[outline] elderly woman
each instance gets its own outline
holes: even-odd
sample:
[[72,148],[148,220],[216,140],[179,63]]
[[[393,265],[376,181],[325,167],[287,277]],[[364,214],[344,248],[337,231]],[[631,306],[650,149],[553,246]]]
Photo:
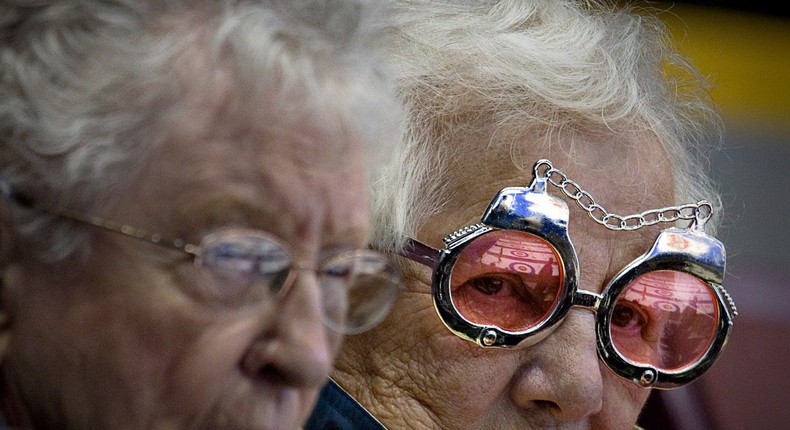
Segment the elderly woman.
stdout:
[[656,17],[593,2],[522,0],[444,2],[399,0],[394,15],[395,25],[388,42],[399,69],[399,88],[408,112],[407,150],[375,183],[378,249],[396,249],[401,256],[407,285],[389,317],[373,331],[347,338],[307,429],[482,429],[573,428],[626,429],[634,426],[651,388],[674,388],[693,381],[710,366],[723,348],[736,310],[722,287],[725,249],[713,236],[719,204],[701,158],[706,146],[720,138],[720,122],[708,101],[704,83],[694,69],[668,45],[665,30]]
[[364,331],[383,317],[401,285],[389,260],[368,249],[370,226],[366,176],[384,160],[398,137],[399,104],[373,47],[381,7],[368,1],[78,1],[4,1],[0,7],[0,344],[0,427],[47,429],[127,428],[288,429],[302,425],[327,377],[343,333]]

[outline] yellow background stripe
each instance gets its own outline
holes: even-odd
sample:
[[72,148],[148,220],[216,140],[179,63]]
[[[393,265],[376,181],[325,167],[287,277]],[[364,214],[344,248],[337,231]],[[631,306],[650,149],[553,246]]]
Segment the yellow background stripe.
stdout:
[[746,12],[708,7],[673,4],[661,5],[667,12],[660,14],[670,28],[677,45],[697,66],[715,85],[710,94],[720,106],[728,124],[733,125],[764,128],[768,131],[790,136],[790,19]]

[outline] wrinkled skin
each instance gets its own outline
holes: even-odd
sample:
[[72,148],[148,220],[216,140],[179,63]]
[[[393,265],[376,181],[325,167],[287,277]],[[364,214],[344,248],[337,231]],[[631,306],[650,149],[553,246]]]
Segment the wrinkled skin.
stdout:
[[[593,312],[574,307],[551,334],[533,346],[521,349],[484,349],[453,335],[440,321],[433,307],[430,291],[430,271],[416,264],[414,272],[407,275],[407,290],[396,304],[387,320],[371,332],[348,338],[341,351],[333,378],[390,429],[444,429],[463,430],[547,428],[631,429],[650,391],[614,375],[597,357]],[[591,139],[570,158],[557,153],[532,153],[530,159],[548,158],[611,212],[626,215],[673,204],[673,185],[664,154],[652,141],[644,141],[633,150],[616,151]],[[508,162],[508,153],[487,153],[460,161],[456,169],[448,171],[455,191],[450,203],[425,223],[417,238],[437,248],[442,248],[441,238],[458,228],[476,223],[493,196],[504,186],[527,186],[532,171],[520,172]],[[649,249],[661,227],[652,227],[633,232],[612,232],[594,222],[574,203],[567,199],[570,209],[569,232],[580,261],[579,288],[599,293],[620,269]],[[561,196],[557,189],[551,189],[552,194]]]
[[[314,271],[300,270],[287,294],[277,302],[248,302],[230,292],[220,292],[182,253],[112,233],[92,230],[93,251],[84,267],[43,265],[29,259],[9,257],[3,264],[2,314],[9,319],[2,332],[4,415],[10,420],[40,428],[120,428],[297,429],[309,413],[330,369],[342,337],[322,326],[319,303],[320,291]],[[172,133],[159,154],[104,217],[172,237],[180,237],[196,244],[206,234],[229,225],[266,231],[288,245],[299,264],[314,267],[328,249],[365,247],[370,232],[361,144],[340,136],[329,137],[313,124],[298,125],[280,134],[265,130],[253,111],[247,120],[234,123],[221,115],[223,102],[233,88],[228,80],[219,79],[210,86],[218,93],[185,101],[185,108],[172,117]]]

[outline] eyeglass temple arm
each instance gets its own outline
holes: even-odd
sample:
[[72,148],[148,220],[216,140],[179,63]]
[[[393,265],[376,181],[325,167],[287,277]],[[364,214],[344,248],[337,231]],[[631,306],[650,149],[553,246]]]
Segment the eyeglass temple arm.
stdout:
[[76,222],[100,228],[112,232],[139,239],[168,248],[175,249],[189,254],[191,258],[196,257],[198,246],[189,243],[181,239],[171,239],[123,224],[112,222],[99,217],[88,217],[73,212],[61,210],[54,210],[38,204],[33,198],[26,194],[14,190],[4,181],[0,180],[0,194],[4,198],[27,209],[40,211]]
[[440,251],[413,238],[407,237],[406,242],[403,248],[399,253],[401,255],[411,260],[424,265],[432,269],[435,269],[439,259]]

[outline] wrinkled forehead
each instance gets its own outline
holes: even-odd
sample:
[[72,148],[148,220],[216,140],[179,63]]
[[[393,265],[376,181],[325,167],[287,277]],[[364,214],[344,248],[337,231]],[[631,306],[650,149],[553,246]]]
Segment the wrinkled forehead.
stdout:
[[[256,103],[239,102],[250,96],[243,94],[245,86],[234,80],[232,75],[220,69],[211,71],[201,70],[190,86],[194,86],[161,121],[166,130],[165,138],[152,162],[146,166],[135,188],[155,210],[182,221],[170,229],[189,228],[192,223],[196,231],[204,226],[235,224],[267,230],[290,242],[297,242],[305,237],[333,236],[326,241],[343,241],[342,236],[367,236],[368,230],[364,155],[357,139],[340,125],[327,123],[332,120],[341,121],[330,112],[326,116],[288,115],[287,109],[269,108],[273,102],[262,95]],[[298,104],[296,100],[289,100],[290,107]]]
[[[678,204],[675,200],[675,180],[672,166],[668,155],[656,137],[648,134],[637,135],[631,136],[605,136],[598,138],[591,136],[588,141],[575,144],[573,152],[566,154],[559,152],[552,160],[555,167],[561,171],[580,188],[594,196],[597,203],[605,207],[611,213],[629,214],[640,213],[646,210]],[[574,194],[575,189],[572,185],[565,188],[569,193]],[[561,197],[566,197],[568,193],[561,193]]]
[[[649,134],[635,135],[592,134],[569,137],[569,141],[553,139],[539,133],[518,136],[510,142],[464,142],[461,147],[477,147],[474,151],[459,157],[450,164],[443,179],[448,189],[447,202],[440,214],[430,219],[426,225],[442,223],[440,230],[446,232],[477,221],[498,191],[505,187],[527,187],[532,179],[534,162],[540,159],[548,159],[582,189],[595,197],[596,202],[612,213],[631,214],[676,204],[673,172],[666,152],[656,137]],[[564,199],[569,205],[571,222],[587,216],[559,187],[549,186],[548,192]],[[570,185],[566,190],[572,195],[576,190]]]
[[239,72],[231,65],[217,64],[200,44],[196,43],[187,48],[175,61],[174,72],[181,96],[161,120],[170,139],[191,141],[208,140],[232,142],[236,150],[268,150],[287,153],[306,168],[324,170],[330,170],[354,163],[362,163],[361,133],[357,122],[348,116],[347,106],[332,101],[345,91],[343,82],[300,82],[296,76],[286,79],[282,73],[261,73],[254,76]]

